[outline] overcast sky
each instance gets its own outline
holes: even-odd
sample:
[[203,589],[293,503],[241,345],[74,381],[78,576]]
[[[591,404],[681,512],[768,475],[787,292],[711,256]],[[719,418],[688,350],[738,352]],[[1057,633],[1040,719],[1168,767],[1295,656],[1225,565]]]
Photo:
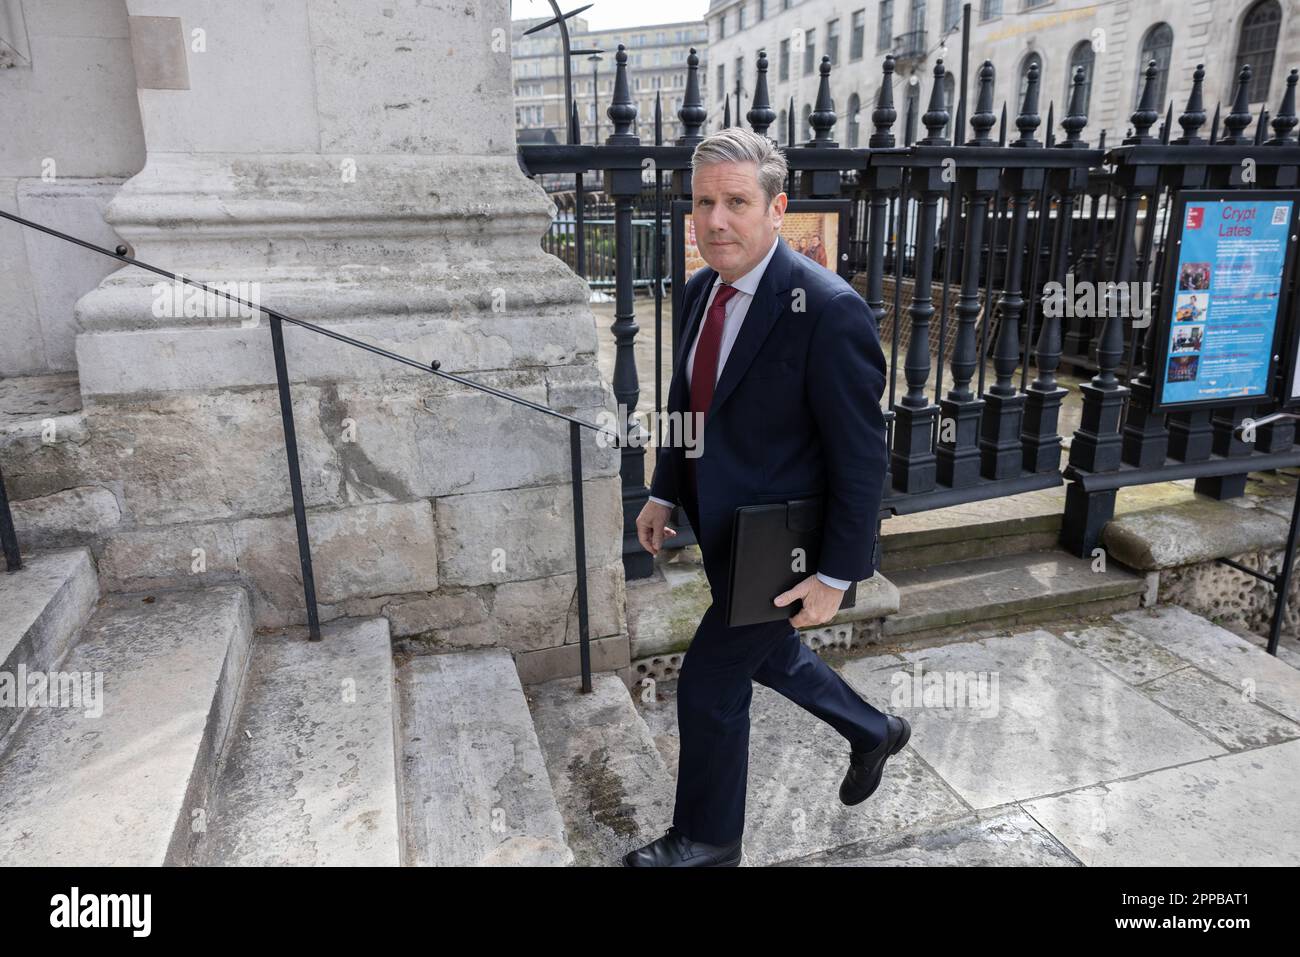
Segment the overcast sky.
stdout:
[[[709,0],[657,0],[652,4],[647,5],[626,0],[595,0],[594,5],[579,16],[587,21],[590,29],[598,30],[687,21],[697,21],[702,19],[709,6]],[[512,0],[512,16],[516,19],[554,16],[548,0]],[[565,12],[584,5],[584,0],[559,0],[560,11]]]

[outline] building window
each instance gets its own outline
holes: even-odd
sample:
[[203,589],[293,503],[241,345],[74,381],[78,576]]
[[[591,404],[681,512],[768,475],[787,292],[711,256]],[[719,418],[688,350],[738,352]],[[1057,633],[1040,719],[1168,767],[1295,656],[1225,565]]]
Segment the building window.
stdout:
[[863,56],[864,52],[865,26],[865,8],[852,12],[850,46],[849,57],[850,61],[860,60]]
[[1281,20],[1281,8],[1277,0],[1262,0],[1248,10],[1243,19],[1237,50],[1236,65],[1233,78],[1234,82],[1243,66],[1249,64],[1253,69],[1248,93],[1250,101],[1254,103],[1267,100]]
[[766,16],[766,12],[767,0],[758,0],[757,15],[757,20],[762,21]]
[[738,32],[744,30],[746,26],[745,19],[746,6],[743,2],[737,9],[737,26]]
[[879,10],[877,45],[877,52],[886,52],[892,47],[893,13],[893,0],[881,0]]
[[[779,112],[778,125],[775,138],[779,142],[781,137],[787,136],[788,118],[787,112],[784,108]],[[786,145],[792,145],[787,139]]]
[[725,75],[725,65],[720,63],[717,68],[717,86],[719,99],[726,95]]
[[859,115],[860,107],[860,97],[855,93],[850,96],[848,103],[848,125],[847,148],[857,148],[859,144],[860,119]]
[[806,103],[803,108],[802,113],[802,125],[801,127],[802,135],[811,141],[813,135],[810,123],[810,117],[812,110],[811,105]]
[[744,73],[745,58],[742,56],[736,58],[735,62],[734,81],[737,93],[743,93]]
[[779,49],[778,68],[778,80],[785,81],[789,79],[790,57],[790,39],[786,38],[781,41]]
[[1153,25],[1143,37],[1134,102],[1135,106],[1141,102],[1142,94],[1146,84],[1145,73],[1148,63],[1154,58],[1157,68],[1155,103],[1157,110],[1163,110],[1173,43],[1173,31],[1169,24],[1163,22]]
[[980,16],[981,20],[987,20],[1002,16],[1002,0],[981,0],[981,7]]
[[721,39],[726,37],[726,10],[719,16],[718,23],[718,38]]
[[830,56],[830,62],[833,67],[838,64],[838,53],[840,37],[839,30],[839,18],[828,21],[827,26],[826,55]]
[[925,30],[926,8],[926,4],[925,0],[911,0],[909,15],[909,21],[908,30],[915,35],[923,35]]
[[815,50],[815,29],[809,29],[805,31],[804,40],[804,56],[803,71],[804,75],[809,75],[813,73],[816,61]]
[[959,27],[962,19],[962,7],[961,0],[944,0],[943,21],[943,30],[946,31]]
[[1095,66],[1095,53],[1091,40],[1084,40],[1075,45],[1072,51],[1067,78],[1066,104],[1067,112],[1070,108],[1073,85],[1073,78],[1078,68],[1082,67],[1084,71],[1084,82],[1082,88],[1082,111],[1084,116],[1089,115],[1090,96]]

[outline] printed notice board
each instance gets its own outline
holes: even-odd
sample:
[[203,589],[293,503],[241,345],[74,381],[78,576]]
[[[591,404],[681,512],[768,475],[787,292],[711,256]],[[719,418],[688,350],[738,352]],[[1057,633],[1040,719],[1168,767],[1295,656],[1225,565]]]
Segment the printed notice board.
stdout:
[[1274,385],[1281,345],[1292,340],[1290,281],[1296,243],[1293,238],[1300,191],[1287,190],[1181,191],[1174,202],[1158,320],[1152,332],[1156,335],[1156,410],[1165,411],[1197,407],[1263,403],[1278,397]]

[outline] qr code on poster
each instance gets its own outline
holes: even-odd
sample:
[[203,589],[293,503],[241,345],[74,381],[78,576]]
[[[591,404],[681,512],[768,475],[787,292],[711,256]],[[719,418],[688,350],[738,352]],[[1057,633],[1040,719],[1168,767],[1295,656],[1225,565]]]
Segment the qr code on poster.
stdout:
[[1280,205],[1274,207],[1272,219],[1272,225],[1286,224],[1289,220],[1290,209],[1289,205]]

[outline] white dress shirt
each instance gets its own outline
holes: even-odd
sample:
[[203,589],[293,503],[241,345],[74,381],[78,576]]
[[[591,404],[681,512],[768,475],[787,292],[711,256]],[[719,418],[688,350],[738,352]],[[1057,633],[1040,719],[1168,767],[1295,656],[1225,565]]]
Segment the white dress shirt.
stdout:
[[[736,340],[745,316],[756,292],[761,279],[780,241],[778,236],[764,258],[751,270],[731,284],[737,291],[724,303],[724,322],[719,351],[715,382],[720,378],[726,360]],[[702,320],[687,358],[686,369],[686,387],[689,394],[696,352],[699,342],[700,335],[707,321],[708,311],[719,287],[723,281],[719,274],[715,280],[705,304]],[[847,589],[850,582],[829,577],[817,572],[819,581],[841,590]],[[672,508],[675,504],[650,495],[650,500]]]

